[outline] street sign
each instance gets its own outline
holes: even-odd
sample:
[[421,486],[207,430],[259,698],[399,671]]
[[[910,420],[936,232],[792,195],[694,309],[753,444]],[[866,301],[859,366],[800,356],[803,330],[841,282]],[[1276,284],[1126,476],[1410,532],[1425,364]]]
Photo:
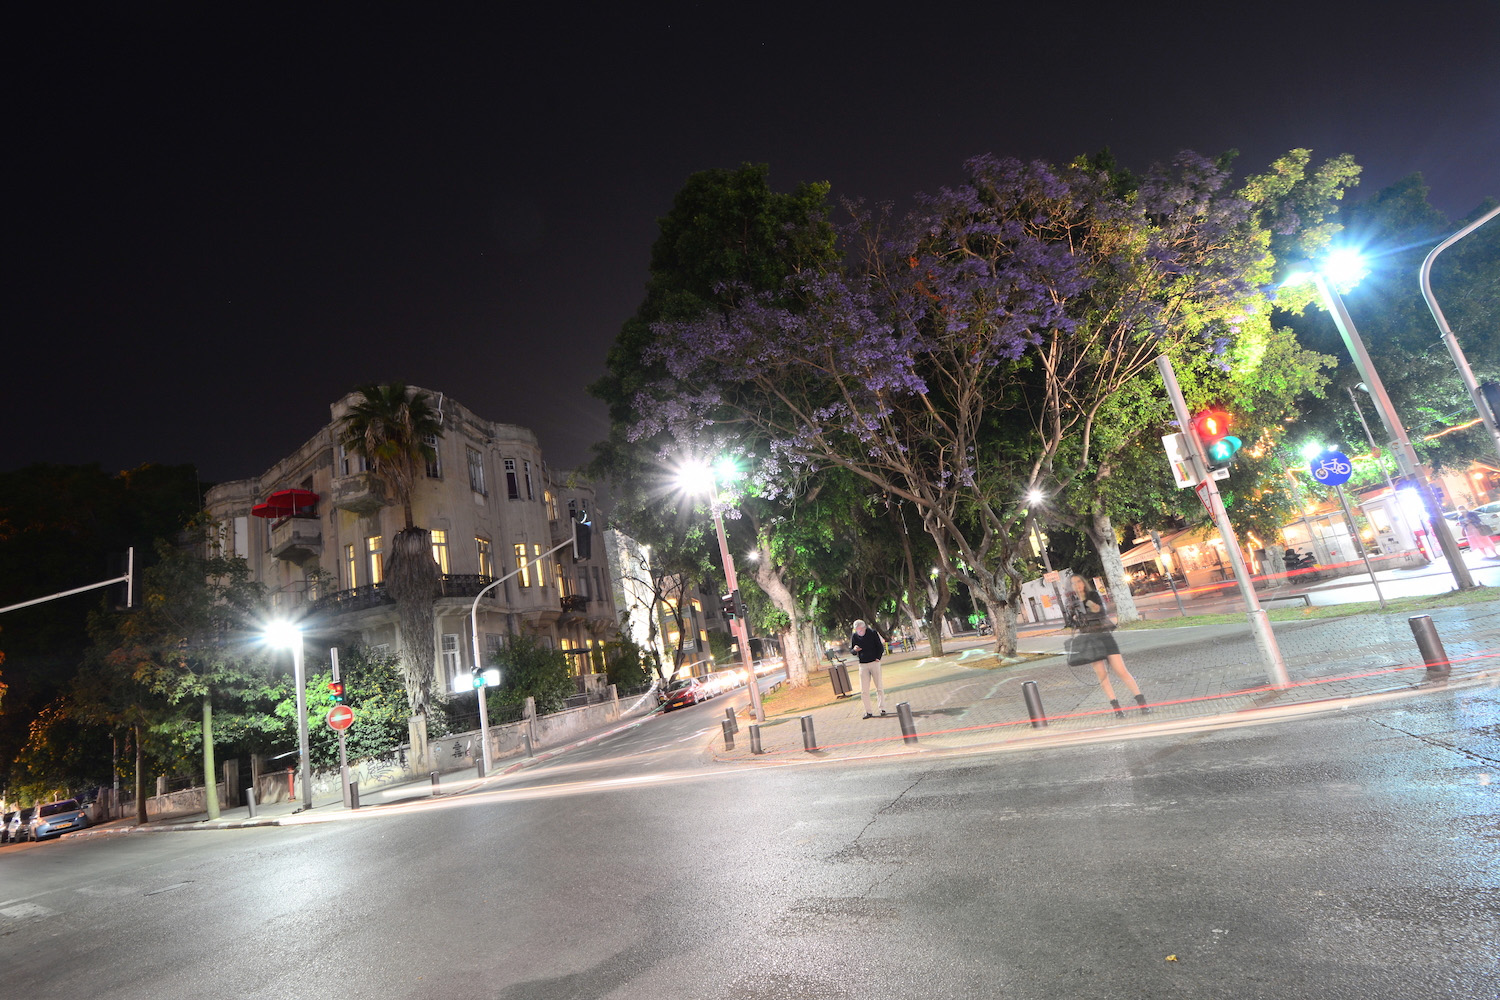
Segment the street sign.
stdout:
[[328,725],[333,729],[341,732],[349,728],[354,720],[354,712],[346,705],[335,705],[328,713],[326,719]]
[[1332,450],[1326,450],[1311,461],[1309,467],[1314,479],[1322,485],[1333,486],[1341,486],[1349,480],[1352,474],[1352,464],[1345,454]]
[[[1196,487],[1198,483],[1193,476],[1188,455],[1189,445],[1181,432],[1162,436],[1163,445],[1178,488]],[[1210,477],[1216,480],[1225,480],[1230,477],[1228,468],[1221,468],[1212,472]]]

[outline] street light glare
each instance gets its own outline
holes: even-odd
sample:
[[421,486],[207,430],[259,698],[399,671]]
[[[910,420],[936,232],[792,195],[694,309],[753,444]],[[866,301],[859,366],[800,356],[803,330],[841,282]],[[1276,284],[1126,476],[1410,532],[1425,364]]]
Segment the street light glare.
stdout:
[[1353,288],[1368,272],[1368,267],[1359,251],[1349,248],[1339,248],[1330,252],[1321,267],[1321,272],[1326,278],[1342,288]]
[[1028,492],[1027,499],[1029,504],[1034,505],[1039,504],[1046,498],[1040,490],[1034,489]]
[[1310,461],[1316,458],[1325,451],[1329,450],[1324,444],[1316,442],[1309,442],[1302,447],[1301,453],[1304,458]]
[[692,461],[683,464],[679,469],[676,477],[678,485],[687,492],[693,494],[711,494],[714,488],[715,480],[713,470],[702,462]]
[[297,625],[284,620],[270,622],[265,629],[265,638],[272,645],[283,648],[291,648],[301,640],[301,630]]

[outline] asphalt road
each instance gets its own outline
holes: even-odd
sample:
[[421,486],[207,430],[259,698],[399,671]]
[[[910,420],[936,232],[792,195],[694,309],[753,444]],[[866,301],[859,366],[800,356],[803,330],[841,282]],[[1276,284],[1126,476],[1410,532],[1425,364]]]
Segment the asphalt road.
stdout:
[[1484,998],[1500,993],[1500,696],[1492,691],[1440,692],[1375,710],[1332,712],[1292,723],[1103,742],[1066,748],[769,767],[717,766],[705,750],[726,699],[646,721],[467,796],[371,809],[338,821],[272,829],[76,838],[0,851],[0,980],[7,994],[122,998],[241,997],[753,998],[987,997]]

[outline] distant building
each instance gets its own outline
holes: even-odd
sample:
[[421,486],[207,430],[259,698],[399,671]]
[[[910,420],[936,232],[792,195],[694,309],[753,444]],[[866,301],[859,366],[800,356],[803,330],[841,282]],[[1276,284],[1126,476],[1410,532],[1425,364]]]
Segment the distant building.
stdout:
[[[571,512],[592,507],[594,495],[588,486],[571,486],[545,465],[535,434],[523,427],[486,420],[451,399],[428,393],[443,415],[443,434],[430,442],[438,454],[413,489],[414,523],[432,532],[432,553],[442,575],[441,596],[436,599],[433,641],[438,682],[444,692],[472,667],[470,611],[475,595],[489,583],[516,570],[516,576],[494,588],[479,602],[478,621],[482,656],[493,651],[513,635],[527,634],[568,653],[581,690],[603,687],[602,644],[617,634],[617,618],[605,545],[596,535],[591,560],[575,563],[568,545],[534,565],[529,561],[572,538]],[[387,498],[360,458],[339,444],[341,420],[359,396],[350,393],[331,405],[331,420],[296,451],[256,478],[223,483],[209,491],[206,508],[221,523],[225,548],[246,559],[255,578],[267,587],[274,607],[291,617],[307,617],[330,644],[351,639],[399,652],[395,604],[384,591],[384,558],[388,542],[404,525],[402,510]],[[296,505],[277,509],[273,496]]]

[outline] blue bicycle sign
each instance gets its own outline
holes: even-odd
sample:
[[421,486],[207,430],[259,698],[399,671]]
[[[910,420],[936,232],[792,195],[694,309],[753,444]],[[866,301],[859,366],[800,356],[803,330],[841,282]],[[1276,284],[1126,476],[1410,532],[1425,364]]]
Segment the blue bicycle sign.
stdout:
[[1326,450],[1310,462],[1310,470],[1314,479],[1321,484],[1331,486],[1343,485],[1350,479],[1353,469],[1349,458],[1339,451]]

